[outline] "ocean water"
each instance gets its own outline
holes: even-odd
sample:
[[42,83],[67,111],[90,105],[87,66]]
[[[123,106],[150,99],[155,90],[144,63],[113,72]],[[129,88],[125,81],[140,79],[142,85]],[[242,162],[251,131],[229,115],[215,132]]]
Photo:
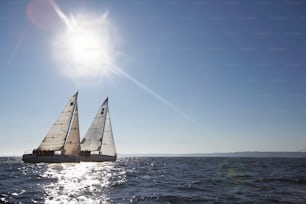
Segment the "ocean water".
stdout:
[[184,157],[166,158],[168,157],[152,158],[139,157],[133,158],[120,158],[116,163],[90,163],[68,164],[24,164],[19,157],[1,157],[0,162],[0,203],[306,203],[306,158],[300,158],[212,158],[198,157],[194,158]]

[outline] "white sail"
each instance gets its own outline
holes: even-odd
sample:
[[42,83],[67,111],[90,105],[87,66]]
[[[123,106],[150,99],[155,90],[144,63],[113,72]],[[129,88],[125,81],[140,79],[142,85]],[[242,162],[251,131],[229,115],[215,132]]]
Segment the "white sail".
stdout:
[[66,140],[66,142],[64,146],[64,155],[66,155],[79,156],[80,152],[80,139],[79,128],[78,111],[78,107],[76,102],[75,109],[75,110],[72,123],[69,134]]
[[84,151],[99,151],[101,146],[102,139],[104,128],[106,117],[107,110],[108,106],[108,99],[106,99],[101,106],[92,123],[90,127],[86,133],[81,143],[81,150]]
[[111,124],[110,115],[108,107],[107,106],[107,111],[105,125],[103,133],[102,142],[101,149],[100,147],[100,152],[102,155],[115,156],[116,154],[115,144],[114,142],[112,128]]
[[50,150],[57,151],[62,150],[69,130],[73,113],[77,99],[78,91],[68,102],[68,103],[65,108],[51,128],[41,143],[38,148],[38,150]]

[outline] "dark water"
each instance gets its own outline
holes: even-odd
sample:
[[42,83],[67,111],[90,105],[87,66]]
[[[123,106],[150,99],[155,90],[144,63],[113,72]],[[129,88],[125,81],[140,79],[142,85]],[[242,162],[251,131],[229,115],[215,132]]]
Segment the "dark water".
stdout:
[[19,158],[9,157],[1,157],[0,162],[0,202],[7,203],[306,203],[306,159],[264,158],[136,158],[121,158],[115,163],[91,163],[69,164],[25,164]]

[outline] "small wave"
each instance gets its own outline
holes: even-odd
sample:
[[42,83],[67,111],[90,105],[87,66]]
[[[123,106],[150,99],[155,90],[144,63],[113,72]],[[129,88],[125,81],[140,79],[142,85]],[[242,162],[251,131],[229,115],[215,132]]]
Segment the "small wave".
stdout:
[[267,178],[260,178],[255,180],[255,182],[266,183],[278,183],[276,182],[285,183],[294,183],[304,185],[306,185],[306,179],[302,177],[303,178],[295,177],[283,177],[273,178],[269,178],[265,177]]
[[287,159],[280,159],[274,160],[250,158],[242,159],[208,158],[121,158],[115,163],[83,163],[71,165],[61,164],[25,164],[20,159],[4,160],[0,158],[0,203],[50,203],[55,202],[98,203],[214,203],[303,203],[306,199],[305,191],[306,181],[304,170],[300,168],[303,160]]

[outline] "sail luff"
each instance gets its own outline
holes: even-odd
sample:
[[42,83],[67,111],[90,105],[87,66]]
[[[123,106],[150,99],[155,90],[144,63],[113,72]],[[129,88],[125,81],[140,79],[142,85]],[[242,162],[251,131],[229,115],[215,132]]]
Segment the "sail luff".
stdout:
[[75,105],[77,99],[78,91],[76,94],[71,97],[64,109],[59,116],[41,143],[38,148],[38,150],[49,150],[58,151],[63,149],[68,133],[70,127]]

